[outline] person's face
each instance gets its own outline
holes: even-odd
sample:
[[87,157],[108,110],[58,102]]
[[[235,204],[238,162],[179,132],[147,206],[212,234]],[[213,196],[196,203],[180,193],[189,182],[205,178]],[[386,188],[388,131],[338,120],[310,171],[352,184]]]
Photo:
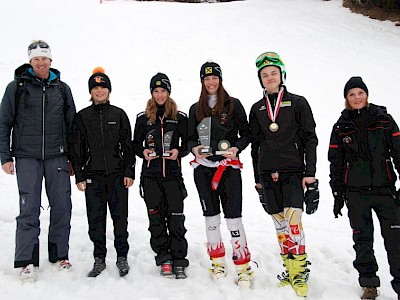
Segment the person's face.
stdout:
[[220,85],[220,79],[219,77],[214,75],[209,75],[211,76],[207,76],[203,79],[204,85],[206,90],[209,95],[216,95]]
[[165,89],[161,87],[157,87],[152,91],[152,95],[157,105],[162,106],[165,104],[168,99],[169,93],[168,95],[168,90]]
[[43,79],[47,79],[49,76],[49,71],[51,64],[52,60],[47,57],[33,57],[30,62],[31,65],[36,76]]
[[92,98],[95,105],[102,104],[103,104],[107,102],[109,98],[109,89],[101,86],[97,86],[93,88],[92,87],[91,94]]
[[363,89],[359,88],[353,88],[349,90],[347,94],[347,98],[346,98],[350,107],[353,109],[361,109],[367,106],[367,101],[368,97],[366,93]]
[[281,75],[280,70],[278,67],[274,66],[267,66],[269,67],[265,67],[260,71],[260,75],[263,86],[267,89],[268,93],[276,93],[279,91],[279,87],[281,83]]

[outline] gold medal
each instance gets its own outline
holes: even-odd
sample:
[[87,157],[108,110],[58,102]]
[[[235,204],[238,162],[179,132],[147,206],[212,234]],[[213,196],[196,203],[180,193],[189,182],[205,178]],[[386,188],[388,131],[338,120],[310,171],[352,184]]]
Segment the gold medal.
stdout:
[[269,125],[269,129],[271,132],[275,132],[278,131],[279,127],[279,125],[277,123],[273,122]]

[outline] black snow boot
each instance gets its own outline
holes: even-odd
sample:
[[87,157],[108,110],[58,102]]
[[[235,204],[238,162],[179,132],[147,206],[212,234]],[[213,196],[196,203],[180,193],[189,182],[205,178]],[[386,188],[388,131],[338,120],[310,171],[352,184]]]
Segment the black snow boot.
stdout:
[[89,272],[87,276],[90,277],[97,277],[101,272],[105,270],[106,266],[106,264],[104,260],[100,258],[95,258],[95,263],[94,261],[93,269]]

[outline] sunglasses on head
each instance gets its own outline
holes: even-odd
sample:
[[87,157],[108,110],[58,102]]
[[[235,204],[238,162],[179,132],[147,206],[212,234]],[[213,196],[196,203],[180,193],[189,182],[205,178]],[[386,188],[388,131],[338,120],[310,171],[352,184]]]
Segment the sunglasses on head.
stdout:
[[41,41],[39,42],[35,42],[29,45],[28,50],[32,50],[35,49],[39,46],[41,48],[49,48],[49,45],[45,42]]
[[265,63],[265,62],[270,61],[275,62],[279,62],[280,60],[280,58],[278,54],[274,52],[265,52],[258,56],[256,60],[256,66],[259,67],[266,64]]

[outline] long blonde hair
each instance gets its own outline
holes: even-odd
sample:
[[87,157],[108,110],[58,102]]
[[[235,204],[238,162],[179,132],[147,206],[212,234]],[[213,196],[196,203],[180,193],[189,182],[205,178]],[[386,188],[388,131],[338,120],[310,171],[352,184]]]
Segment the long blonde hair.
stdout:
[[[165,117],[173,120],[177,120],[178,111],[176,102],[168,95],[167,101],[165,102],[164,106],[165,110],[164,111],[164,115]],[[155,121],[157,116],[157,110],[158,110],[156,102],[154,98],[155,97],[151,97],[147,102],[145,113],[147,117],[150,121]]]

